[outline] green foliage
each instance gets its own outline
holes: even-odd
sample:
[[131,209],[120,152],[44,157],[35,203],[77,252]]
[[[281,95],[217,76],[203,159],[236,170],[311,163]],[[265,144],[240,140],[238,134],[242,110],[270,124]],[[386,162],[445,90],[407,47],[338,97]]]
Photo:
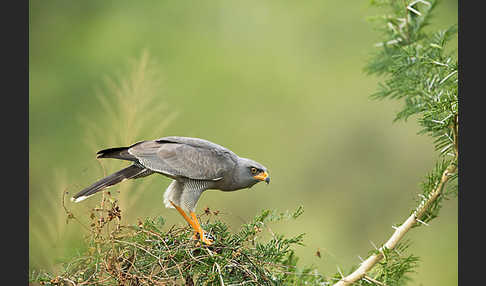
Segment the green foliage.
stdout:
[[[419,203],[423,202],[436,190],[444,172],[450,165],[450,161],[446,160],[442,160],[437,163],[433,171],[426,175],[425,179],[421,185],[423,193],[418,196],[418,201]],[[431,203],[422,216],[421,221],[426,223],[437,217],[440,209],[442,205],[442,201],[445,199],[446,200],[453,196],[457,195],[457,184],[453,185],[449,185],[449,189]],[[455,174],[451,177],[452,181],[457,179],[457,174]],[[414,226],[421,226],[418,224]],[[420,203],[419,207],[421,207]]]
[[386,285],[404,285],[411,280],[407,274],[414,272],[414,268],[418,265],[419,258],[413,255],[404,255],[405,251],[409,248],[410,244],[407,240],[399,244],[392,250],[384,248],[383,253],[384,257],[373,271],[370,275],[374,280],[380,281]]
[[[407,255],[405,253],[410,246],[410,241],[405,241],[400,243],[393,249],[384,248],[381,252],[383,254],[383,258],[373,269],[367,276],[353,284],[354,285],[396,285],[405,285],[412,280],[410,274],[415,272],[414,270],[418,265],[419,258],[411,254]],[[380,252],[379,250],[372,250],[369,254],[374,254]],[[334,275],[335,279],[339,279],[339,275]],[[356,267],[354,267],[350,272],[354,271]]]
[[[379,90],[371,96],[375,99],[403,99],[405,104],[402,110],[396,114],[395,120],[407,120],[410,116],[417,115],[419,124],[422,128],[418,134],[425,134],[434,138],[434,144],[441,158],[432,172],[426,176],[425,180],[422,184],[423,193],[420,198],[426,199],[438,186],[444,171],[453,165],[454,170],[457,164],[458,151],[457,147],[458,125],[458,62],[453,50],[446,53],[446,45],[457,32],[457,25],[453,25],[444,30],[425,32],[424,27],[428,24],[437,1],[419,1],[373,1],[376,5],[388,7],[393,13],[374,20],[378,21],[385,38],[379,45],[379,49],[364,69],[370,74],[376,74],[385,76],[384,82],[379,84]],[[426,222],[436,217],[439,209],[442,196],[426,210],[425,217]],[[447,194],[457,194],[457,184],[455,188],[450,186]],[[457,175],[453,175],[449,181],[457,180]]]
[[443,154],[453,154],[457,128],[458,103],[457,98],[458,64],[457,58],[453,56],[453,52],[445,53],[446,45],[457,32],[457,24],[446,29],[428,33],[423,30],[430,18],[437,1],[384,1],[392,10],[394,14],[381,17],[379,23],[384,34],[384,40],[379,44],[380,48],[374,55],[365,69],[369,74],[386,75],[385,81],[379,85],[379,90],[371,96],[376,99],[403,99],[405,104],[403,109],[397,113],[395,120],[405,120],[414,115],[420,115],[418,122],[422,128],[419,134],[426,134],[435,138],[435,147]]
[[204,285],[234,284],[239,285],[300,285],[307,283],[315,285],[326,280],[310,267],[301,269],[297,267],[298,258],[295,256],[293,247],[303,245],[303,234],[288,238],[281,234],[274,234],[268,224],[297,219],[304,211],[301,206],[294,212],[278,213],[274,211],[265,210],[250,222],[242,225],[238,232],[231,233],[226,224],[218,219],[217,213],[206,209],[200,218],[207,218],[202,227],[215,236],[216,240],[212,246],[201,245],[199,241],[192,238],[193,232],[189,227],[174,227],[164,230],[165,222],[164,217],[147,218],[136,225],[124,226],[119,223],[120,211],[115,201],[110,201],[110,210],[105,210],[101,207],[96,209],[92,216],[92,230],[88,245],[87,252],[80,255],[65,263],[63,273],[57,276],[47,273],[32,273],[31,281],[47,285],[69,285],[70,281],[80,283],[102,285],[165,285],[169,284]]

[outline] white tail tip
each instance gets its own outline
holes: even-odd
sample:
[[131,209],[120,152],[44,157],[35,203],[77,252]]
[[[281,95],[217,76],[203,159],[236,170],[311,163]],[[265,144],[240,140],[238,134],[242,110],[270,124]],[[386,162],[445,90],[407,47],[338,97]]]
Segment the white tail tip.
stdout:
[[75,199],[74,196],[73,198],[72,196],[70,200],[75,203],[81,202],[82,201],[86,199],[87,198],[89,197],[87,196],[82,196]]

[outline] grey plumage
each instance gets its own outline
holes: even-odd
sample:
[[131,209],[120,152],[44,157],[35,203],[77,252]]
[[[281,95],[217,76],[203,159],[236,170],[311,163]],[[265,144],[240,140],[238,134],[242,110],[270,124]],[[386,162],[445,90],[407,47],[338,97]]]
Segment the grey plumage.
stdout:
[[158,139],[138,142],[128,147],[120,147],[101,150],[97,154],[97,158],[111,158],[132,161],[133,165],[102,179],[75,195],[72,199],[77,202],[82,200],[107,187],[120,182],[125,179],[135,179],[145,177],[157,173],[162,174],[174,180],[165,191],[164,198],[165,207],[173,207],[171,202],[188,212],[194,212],[198,200],[203,192],[208,189],[215,189],[225,191],[235,191],[241,189],[248,188],[261,181],[269,182],[267,168],[255,161],[240,157],[226,148],[206,140],[196,138],[171,136]]
[[197,202],[203,191],[204,191],[210,187],[211,183],[206,181],[200,180],[193,180],[190,179],[186,180],[174,180],[169,186],[166,190],[164,194],[164,203],[167,208],[174,208],[171,203],[171,202],[179,206],[184,210],[188,212],[194,212]]
[[75,202],[78,202],[92,195],[101,190],[112,186],[123,181],[124,180],[133,178],[138,177],[142,174],[146,173],[147,169],[146,169],[138,164],[134,164],[130,166],[116,172],[94,183],[80,192],[71,199]]

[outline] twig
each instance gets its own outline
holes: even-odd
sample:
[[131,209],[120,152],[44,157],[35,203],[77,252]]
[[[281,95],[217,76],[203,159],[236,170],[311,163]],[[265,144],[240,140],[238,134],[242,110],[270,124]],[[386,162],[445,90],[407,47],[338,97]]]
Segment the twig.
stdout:
[[219,276],[221,286],[225,286],[222,276],[220,267],[218,263],[216,261],[215,264],[217,268]]
[[61,280],[62,278],[63,280],[68,282],[75,286],[76,286],[76,283],[73,281],[67,278],[60,276]]
[[366,279],[376,284],[383,286],[387,286],[387,285],[373,278],[366,275],[365,276],[363,279]]
[[69,210],[67,208],[65,205],[65,195],[68,193],[67,190],[70,187],[68,186],[63,190],[62,197],[62,206],[64,210],[67,215],[67,221],[66,221],[67,223],[69,219],[73,219],[75,220],[86,229],[91,232],[90,228],[85,225]]

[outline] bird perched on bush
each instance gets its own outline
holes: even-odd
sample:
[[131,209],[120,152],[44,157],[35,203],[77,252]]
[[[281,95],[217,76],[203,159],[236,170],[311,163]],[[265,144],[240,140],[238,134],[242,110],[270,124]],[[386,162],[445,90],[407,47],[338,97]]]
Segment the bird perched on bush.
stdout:
[[135,179],[145,177],[156,173],[164,175],[173,180],[164,193],[164,203],[167,208],[175,208],[193,228],[203,242],[209,245],[214,241],[201,227],[195,213],[195,208],[198,200],[203,192],[208,189],[214,189],[224,191],[234,191],[250,187],[259,182],[264,181],[268,184],[270,180],[266,167],[261,164],[250,159],[240,157],[226,148],[206,140],[197,138],[171,136],[154,140],[140,141],[128,147],[120,147],[105,149],[97,152],[97,158],[111,158],[132,161],[133,164],[106,177],[101,179],[73,196],[71,200],[75,202],[79,202],[104,189],[128,179]]

